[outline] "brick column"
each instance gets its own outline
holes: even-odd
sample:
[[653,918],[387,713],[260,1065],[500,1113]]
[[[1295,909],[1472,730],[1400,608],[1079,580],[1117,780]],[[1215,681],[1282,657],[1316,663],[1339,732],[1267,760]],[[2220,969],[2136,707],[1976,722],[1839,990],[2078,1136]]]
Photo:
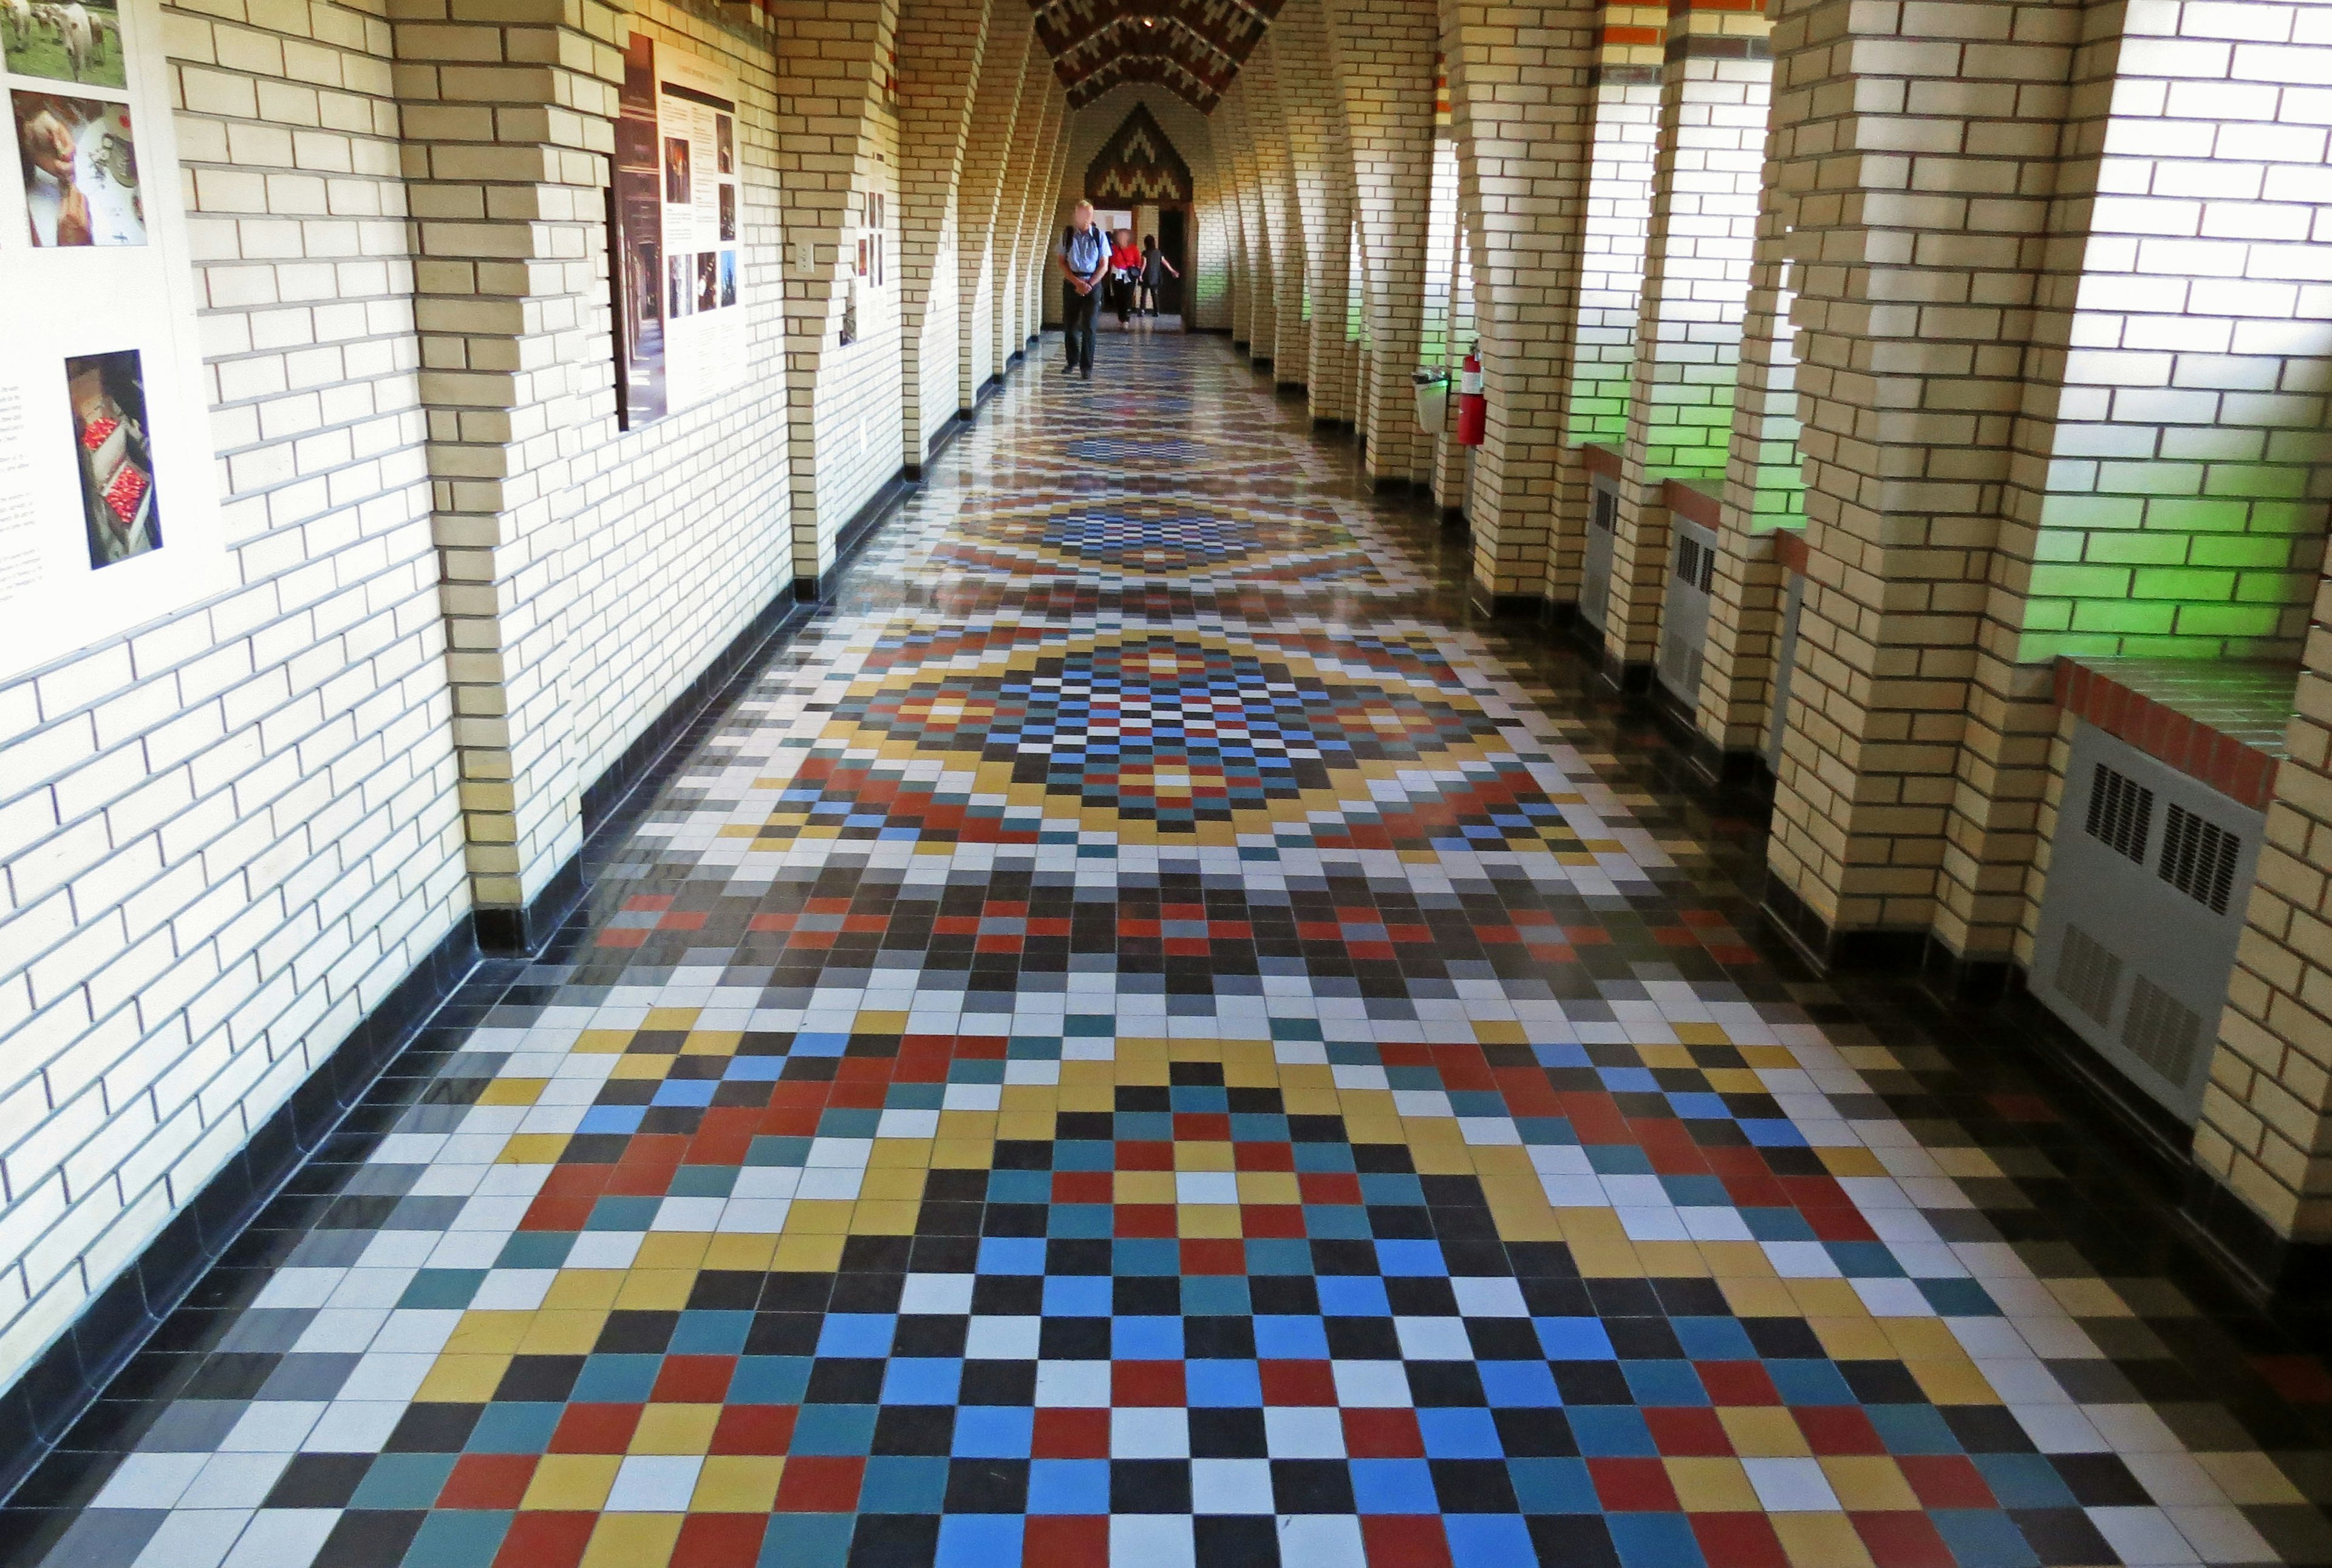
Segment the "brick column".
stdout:
[[1744,320],[1706,649],[1697,696],[1696,726],[1711,750],[1736,757],[1762,748],[1771,715],[1787,575],[1774,558],[1775,533],[1803,527],[1803,484],[1799,454],[1794,349],[1786,250],[1796,203],[1782,187],[1773,151],[1775,130],[1771,126]]
[[953,418],[959,404],[961,302],[957,254],[964,244],[961,196],[964,157],[984,53],[991,0],[902,0],[898,39],[901,134],[896,271],[901,303],[904,417],[903,462],[920,467],[933,438]]
[[1286,0],[1271,29],[1286,124],[1299,220],[1305,241],[1305,286],[1312,315],[1305,326],[1305,367],[1311,416],[1316,421],[1349,421],[1352,417],[1351,363],[1344,334],[1350,292],[1348,235],[1352,219],[1352,152],[1340,94],[1329,59],[1326,32],[1318,0]]
[[1242,72],[1225,93],[1214,115],[1232,172],[1238,219],[1238,253],[1232,330],[1234,341],[1247,346],[1250,356],[1268,350],[1276,336],[1275,292],[1268,226],[1264,216],[1261,167],[1252,117],[1248,113],[1248,85]]
[[1756,222],[1772,67],[1762,6],[1738,10],[1672,0],[1666,35],[1660,132],[1620,475],[1610,592],[1605,616],[1606,659],[1621,669],[1648,671],[1655,656],[1668,565],[1669,529],[1663,488],[1668,478],[1721,480],[1727,462],[1734,385]]
[[1002,175],[989,283],[994,300],[992,356],[997,372],[1001,374],[1026,338],[1022,263],[1036,164],[1055,127],[1056,81],[1051,60],[1040,43],[1032,43],[1026,56],[1013,133]]
[[580,788],[562,673],[572,584],[559,567],[572,525],[554,506],[587,425],[613,420],[614,391],[606,278],[605,191],[621,73],[622,14],[596,2],[544,13],[541,20],[457,21],[444,3],[401,3],[394,26],[410,198],[417,234],[415,302],[445,619],[467,866],[483,936],[529,946],[543,933],[524,929],[524,911],[549,894],[580,846]]
[[1488,404],[1486,441],[1477,454],[1469,506],[1477,597],[1534,598],[1547,578],[1570,406],[1588,179],[1589,118],[1600,10],[1591,0],[1506,4],[1444,0],[1442,13],[1452,129]]
[[1424,285],[1424,225],[1429,201],[1438,14],[1431,0],[1324,0],[1332,50],[1343,95],[1353,154],[1356,208],[1363,233],[1370,367],[1366,403],[1359,420],[1366,441],[1365,471],[1378,483],[1405,482],[1419,468],[1410,373],[1417,362]]
[[2000,733],[2002,713],[1973,685],[1985,645],[2002,642],[1988,600],[2031,342],[2049,206],[2022,194],[2063,190],[2069,173],[2058,161],[2082,12],[2042,2],[1929,14],[1866,12],[1837,0],[1789,0],[1775,12],[1776,178],[1795,203],[1797,384],[1810,560],[1770,851],[1772,907],[1818,952],[1923,940],[1937,921],[1936,876],[1956,815],[1981,835],[1996,830],[1954,800],[1967,772],[1971,718]]
[[1004,175],[1018,117],[1028,56],[1043,53],[1035,41],[1030,14],[1024,5],[992,3],[966,149],[965,172],[960,196],[962,236],[958,253],[958,285],[961,313],[959,340],[959,408],[973,408],[981,388],[1004,368],[993,352],[997,335],[993,274]]
[[[812,596],[833,564],[840,531],[861,504],[895,471],[896,436],[887,428],[870,454],[865,421],[886,425],[898,412],[881,387],[897,367],[896,351],[872,359],[884,334],[898,330],[886,301],[870,284],[855,286],[856,236],[865,215],[863,192],[887,185],[887,158],[876,156],[895,144],[895,124],[883,93],[896,23],[895,0],[773,0],[779,110],[779,165],[788,246],[812,245],[814,265],[805,273],[789,255],[787,310],[788,382],[793,399],[792,500],[798,591]],[[846,306],[855,292],[859,307],[859,341],[846,348],[839,340]]]
[[1303,387],[1308,377],[1309,335],[1303,311],[1308,272],[1307,242],[1297,193],[1288,111],[1271,31],[1255,44],[1238,79],[1251,84],[1247,103],[1251,128],[1256,134],[1261,206],[1272,257],[1273,330],[1270,341],[1256,343],[1257,355],[1272,359],[1276,382],[1280,386]]

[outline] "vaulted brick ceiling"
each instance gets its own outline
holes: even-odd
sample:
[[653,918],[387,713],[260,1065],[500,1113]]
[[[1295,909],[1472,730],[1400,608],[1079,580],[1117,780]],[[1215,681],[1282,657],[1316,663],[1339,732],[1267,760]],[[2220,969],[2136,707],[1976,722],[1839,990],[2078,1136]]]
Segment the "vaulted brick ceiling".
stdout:
[[1083,107],[1117,85],[1132,82],[1162,83],[1203,112],[1211,111],[1276,12],[1282,0],[1032,0],[1037,31],[1051,55],[1073,107]]

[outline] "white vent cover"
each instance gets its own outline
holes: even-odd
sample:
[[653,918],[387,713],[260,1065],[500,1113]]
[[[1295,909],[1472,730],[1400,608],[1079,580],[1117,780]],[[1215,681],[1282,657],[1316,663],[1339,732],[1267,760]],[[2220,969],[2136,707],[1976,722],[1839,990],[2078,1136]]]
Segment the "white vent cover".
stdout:
[[1672,535],[1669,579],[1667,587],[1657,672],[1661,684],[1688,706],[1696,703],[1708,629],[1716,544],[1714,531],[1671,513]]
[[1614,556],[1618,496],[1616,482],[1608,475],[1591,474],[1591,508],[1585,547],[1578,611],[1590,626],[1601,633],[1607,627],[1608,604]]
[[2263,816],[2084,722],[2076,731],[2043,901],[2033,980],[2035,994],[2087,1041],[2146,1090],[2191,1123],[2198,1113],[2263,831]]

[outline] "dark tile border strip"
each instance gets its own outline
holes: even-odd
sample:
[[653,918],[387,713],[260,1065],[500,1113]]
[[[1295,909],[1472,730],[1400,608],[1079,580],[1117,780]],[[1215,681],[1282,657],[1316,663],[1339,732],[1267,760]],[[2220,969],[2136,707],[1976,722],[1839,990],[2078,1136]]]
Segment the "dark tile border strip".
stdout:
[[[112,1283],[92,1296],[65,1332],[0,1397],[0,1506],[14,1492],[256,1217],[298,1172],[483,961],[537,951],[570,918],[588,890],[580,851],[526,911],[490,910],[464,915],[351,1030],[309,1077]],[[582,817],[587,847],[626,815],[626,806],[654,794],[690,752],[683,743],[709,715],[726,711],[769,657],[806,624],[817,606],[783,588],[582,794]],[[846,527],[827,588],[919,485],[903,471]],[[992,391],[954,422],[968,427]]]

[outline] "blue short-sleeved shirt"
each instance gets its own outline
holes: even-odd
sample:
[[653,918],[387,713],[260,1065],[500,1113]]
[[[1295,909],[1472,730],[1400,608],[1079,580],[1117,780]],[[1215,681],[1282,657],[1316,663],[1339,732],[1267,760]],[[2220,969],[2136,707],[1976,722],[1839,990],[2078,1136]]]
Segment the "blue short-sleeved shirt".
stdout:
[[1072,229],[1063,242],[1060,253],[1070,272],[1079,277],[1090,277],[1105,269],[1109,253],[1109,241],[1096,224],[1086,230]]

